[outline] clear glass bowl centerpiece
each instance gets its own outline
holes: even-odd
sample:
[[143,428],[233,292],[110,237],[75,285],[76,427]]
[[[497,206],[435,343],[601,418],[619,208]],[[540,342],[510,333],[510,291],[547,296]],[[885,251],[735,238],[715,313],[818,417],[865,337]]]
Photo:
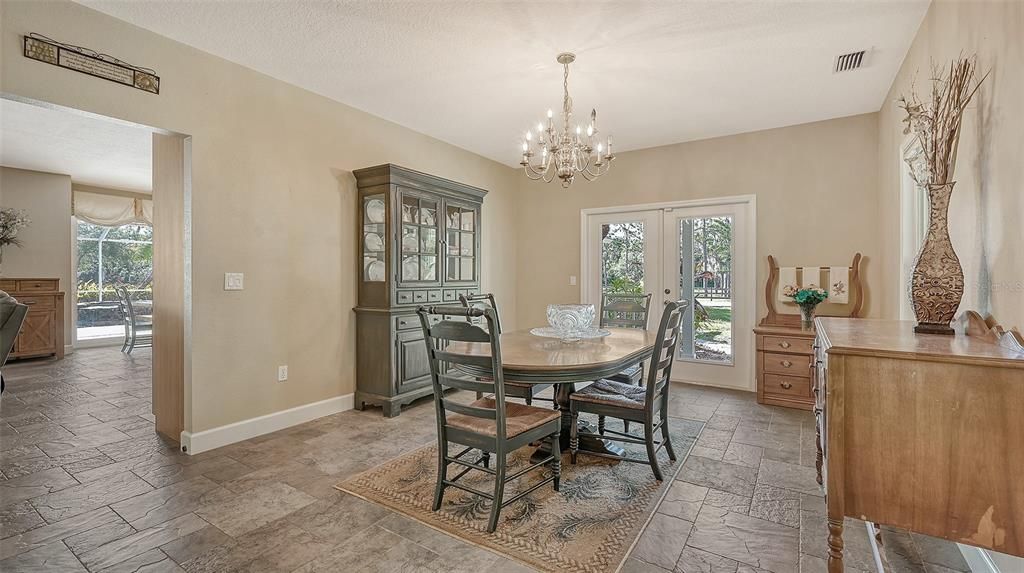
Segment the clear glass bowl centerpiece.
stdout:
[[549,327],[531,329],[531,333],[538,336],[558,338],[565,342],[576,342],[586,338],[597,338],[609,335],[609,331],[593,327],[596,316],[595,306],[591,304],[552,304],[547,307],[547,318]]

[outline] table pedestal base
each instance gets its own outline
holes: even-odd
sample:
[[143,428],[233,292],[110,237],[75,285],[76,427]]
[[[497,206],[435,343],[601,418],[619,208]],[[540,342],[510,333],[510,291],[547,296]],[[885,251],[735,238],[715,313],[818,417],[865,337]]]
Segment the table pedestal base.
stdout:
[[[623,456],[625,452],[623,448],[611,441],[602,439],[593,425],[580,419],[578,426],[579,452],[591,452],[617,456]],[[564,452],[568,452],[569,448],[571,426],[572,422],[569,407],[569,397],[575,390],[575,384],[571,383],[555,384],[555,403],[561,413],[560,449]],[[549,443],[544,442],[537,449],[531,457],[531,462],[536,463],[550,455],[551,451]]]

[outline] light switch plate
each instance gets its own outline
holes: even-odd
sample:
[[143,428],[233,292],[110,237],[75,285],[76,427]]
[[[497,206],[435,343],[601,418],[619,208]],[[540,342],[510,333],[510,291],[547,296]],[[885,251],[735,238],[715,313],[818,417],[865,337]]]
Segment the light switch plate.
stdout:
[[569,285],[572,286],[576,286],[577,282],[577,277],[574,275],[569,277]]
[[282,365],[278,367],[278,381],[281,382],[288,380],[288,365]]
[[244,286],[244,273],[225,273],[224,280],[224,290],[243,290]]

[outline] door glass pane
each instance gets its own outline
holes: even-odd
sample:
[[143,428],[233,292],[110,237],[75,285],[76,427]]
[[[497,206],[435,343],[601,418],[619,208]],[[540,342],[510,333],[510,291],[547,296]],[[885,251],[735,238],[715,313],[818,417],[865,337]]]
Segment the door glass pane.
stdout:
[[152,314],[152,228],[144,225],[132,224],[114,228],[95,225],[79,220],[77,232],[78,253],[77,268],[77,340],[113,338],[123,337],[125,332],[124,322],[118,307],[118,298],[114,290],[114,285],[125,285],[137,314],[147,317]]
[[460,280],[474,280],[474,258],[470,257],[463,257],[459,259],[461,267]]
[[421,252],[426,253],[435,253],[437,244],[436,229],[430,227],[421,229]]
[[460,233],[453,231],[447,231],[447,242],[448,254],[453,255],[459,255],[460,253],[459,239]]
[[402,205],[402,219],[403,223],[417,223],[419,216],[419,200],[415,197],[403,196]]
[[403,281],[415,281],[419,280],[419,261],[417,256],[413,255],[404,255],[402,258],[402,264],[401,275]]
[[475,223],[475,212],[470,210],[464,210],[461,215],[461,229],[468,231],[473,231]]
[[436,203],[429,201],[423,200],[420,204],[419,222],[423,225],[432,226],[436,225]]
[[474,256],[474,241],[472,233],[461,232],[460,247],[460,254],[464,256]]
[[420,262],[421,280],[427,280],[431,281],[436,280],[436,257],[432,256],[420,256]]
[[459,280],[459,257],[447,257],[447,280]]
[[412,225],[403,225],[402,251],[406,253],[414,253],[418,251],[419,245],[419,228]]
[[645,232],[643,222],[635,221],[633,222],[609,223],[601,224],[601,282],[602,292],[623,293],[644,293],[644,252]]
[[733,218],[728,216],[713,217],[679,219],[678,234],[678,247],[680,271],[680,298],[693,301],[692,312],[687,313],[688,320],[684,321],[679,358],[732,364],[733,360],[733,302],[732,279],[733,237]]
[[446,227],[453,229],[459,229],[461,225],[460,211],[459,207],[449,206],[448,205],[447,210]]

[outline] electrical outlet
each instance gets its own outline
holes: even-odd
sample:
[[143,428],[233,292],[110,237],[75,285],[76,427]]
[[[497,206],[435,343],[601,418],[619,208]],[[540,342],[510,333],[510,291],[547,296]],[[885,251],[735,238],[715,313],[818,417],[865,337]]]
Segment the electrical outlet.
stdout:
[[244,284],[244,273],[225,273],[224,278],[224,290],[243,290]]
[[278,367],[278,381],[281,382],[288,380],[288,365],[282,365]]
[[569,277],[569,285],[572,286],[576,286],[577,284],[577,276],[573,275]]

